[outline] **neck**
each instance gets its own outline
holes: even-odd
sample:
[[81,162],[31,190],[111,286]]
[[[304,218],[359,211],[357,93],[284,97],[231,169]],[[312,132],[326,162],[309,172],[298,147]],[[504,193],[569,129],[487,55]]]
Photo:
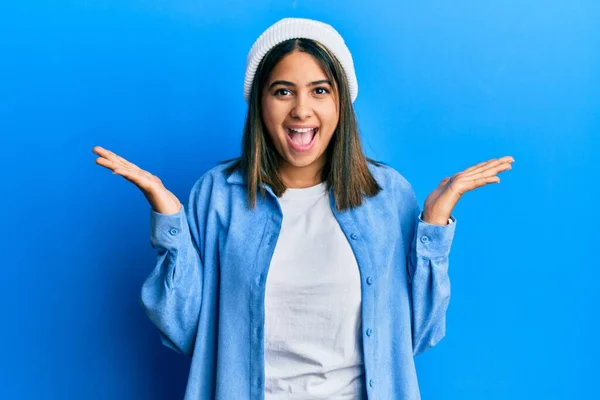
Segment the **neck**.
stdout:
[[293,166],[288,163],[281,163],[279,169],[282,179],[286,187],[291,188],[305,188],[317,185],[322,182],[321,175],[323,165],[314,165],[316,163],[303,167],[297,167]]

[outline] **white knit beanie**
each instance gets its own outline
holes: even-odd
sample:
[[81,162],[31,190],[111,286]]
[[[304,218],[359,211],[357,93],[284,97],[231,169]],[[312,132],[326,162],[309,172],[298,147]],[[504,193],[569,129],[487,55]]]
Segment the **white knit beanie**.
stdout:
[[250,92],[253,80],[257,69],[261,61],[268,51],[280,43],[290,39],[299,38],[304,38],[316,40],[325,46],[330,52],[334,54],[342,66],[348,81],[351,101],[354,102],[358,93],[358,86],[351,54],[340,34],[331,26],[325,23],[314,20],[302,18],[284,18],[272,25],[260,35],[253,45],[247,57],[244,87],[244,96],[247,103],[249,100]]

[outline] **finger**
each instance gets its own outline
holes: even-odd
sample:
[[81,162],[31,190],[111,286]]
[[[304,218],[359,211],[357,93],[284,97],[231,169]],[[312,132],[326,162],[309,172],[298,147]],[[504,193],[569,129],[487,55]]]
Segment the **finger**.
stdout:
[[99,146],[94,147],[94,152],[99,155],[118,164],[120,164],[127,168],[135,170],[140,168],[138,166],[130,162],[124,158],[113,152],[109,150],[103,148]]
[[116,154],[109,150],[103,148],[99,146],[96,146],[93,150],[94,153],[107,160],[111,161],[116,164],[120,164],[125,165],[118,157]]
[[483,178],[474,179],[473,182],[475,186],[475,187],[479,187],[492,183],[500,183],[500,179],[499,177],[494,175],[495,176],[481,177]]
[[512,169],[511,162],[505,160],[500,159],[493,161],[489,162],[463,175],[467,177],[479,177],[479,174],[484,174],[489,172],[494,173],[502,172],[507,170]]
[[476,181],[480,179],[486,179],[491,177],[495,177],[497,174],[505,171],[511,169],[510,165],[506,165],[500,169],[500,167],[496,168],[491,167],[488,169],[477,173],[471,174],[473,175],[462,177],[466,180],[469,180]]
[[96,146],[93,148],[93,152],[98,155],[105,158],[114,158],[112,157],[116,154],[115,153],[111,151],[100,146]]
[[113,171],[113,172],[117,169],[126,169],[131,171],[135,171],[134,169],[127,167],[129,166],[123,165],[119,160],[113,159],[115,158],[110,159],[102,157],[100,157],[96,159],[96,163],[104,167]]
[[489,163],[495,160],[488,160],[475,165],[471,167],[464,170],[463,173],[468,173]]
[[121,164],[109,159],[103,157],[99,157],[95,160],[97,164],[102,166],[113,171],[117,168],[122,167],[123,167]]
[[135,164],[131,162],[116,154],[114,154],[114,155],[118,161],[119,161],[125,166],[134,170],[141,169],[140,167],[139,167]]
[[489,168],[494,165],[496,165],[498,160],[497,159],[493,159],[486,162],[482,163],[478,166],[475,168],[468,170],[470,171],[465,171],[465,175],[470,175],[478,173]]
[[463,174],[467,174],[479,172],[481,170],[492,167],[492,166],[497,165],[504,163],[510,163],[514,162],[514,158],[511,156],[506,156],[496,159],[492,159],[478,164],[463,171]]
[[122,167],[114,169],[113,173],[121,176],[127,180],[131,182],[143,190],[149,190],[153,183],[150,178],[151,174],[147,173],[146,171],[140,170],[133,170],[128,168]]
[[146,179],[150,181],[154,180],[155,178],[152,174],[146,171],[139,168],[135,169],[129,168],[118,162],[104,158],[100,157],[95,161],[100,165],[105,167],[113,171],[113,173],[121,175],[125,177],[126,175],[130,180],[134,180],[137,182],[141,179]]
[[455,186],[452,190],[462,194],[488,184],[493,183],[500,183],[500,178],[494,175],[492,176],[482,177],[475,179],[468,179],[460,180],[456,181]]
[[110,152],[111,151],[107,149],[102,147],[103,146],[94,146],[92,150],[92,152],[100,156],[103,156]]

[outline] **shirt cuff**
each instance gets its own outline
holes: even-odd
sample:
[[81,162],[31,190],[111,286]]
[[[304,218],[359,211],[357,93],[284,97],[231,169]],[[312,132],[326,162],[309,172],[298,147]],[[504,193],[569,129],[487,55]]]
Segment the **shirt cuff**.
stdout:
[[418,221],[416,233],[416,245],[417,255],[427,258],[447,257],[449,254],[453,239],[456,226],[456,219],[451,216],[448,221],[448,225],[433,225],[422,220],[422,213],[418,216]]
[[150,222],[151,242],[152,246],[156,248],[161,248],[168,249],[175,248],[184,236],[189,234],[189,233],[185,211],[183,205],[181,208],[176,214],[162,214],[151,208],[151,224]]

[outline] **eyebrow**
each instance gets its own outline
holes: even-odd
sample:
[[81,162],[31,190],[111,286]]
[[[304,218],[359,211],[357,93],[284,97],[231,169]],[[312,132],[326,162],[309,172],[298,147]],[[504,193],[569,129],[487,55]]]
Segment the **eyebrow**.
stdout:
[[[296,87],[296,86],[293,82],[282,80],[276,80],[278,81],[274,81],[269,87],[269,90],[273,88],[273,87],[277,85],[281,85],[291,87]],[[311,82],[306,86],[308,87],[323,84],[327,84],[331,86],[332,86],[331,81],[324,79],[326,80],[320,80],[312,82]]]

